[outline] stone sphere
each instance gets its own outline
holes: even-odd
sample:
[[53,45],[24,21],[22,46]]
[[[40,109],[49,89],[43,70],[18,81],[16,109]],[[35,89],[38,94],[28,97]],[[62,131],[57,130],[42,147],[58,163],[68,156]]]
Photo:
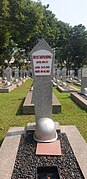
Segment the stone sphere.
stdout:
[[7,80],[7,78],[5,77],[3,77],[3,80]]
[[81,79],[79,79],[79,83],[81,83]]
[[15,79],[15,82],[18,82],[18,79]]
[[87,88],[84,88],[84,95],[86,95],[87,97]]
[[60,83],[60,80],[57,80],[57,83]]
[[41,142],[52,142],[56,140],[57,139],[57,135],[55,125],[52,119],[48,118],[42,118],[38,120],[36,124],[35,130],[34,137],[35,140]]
[[10,86],[11,84],[8,80],[6,84],[8,86]]
[[66,82],[62,82],[62,86],[65,87],[67,86]]

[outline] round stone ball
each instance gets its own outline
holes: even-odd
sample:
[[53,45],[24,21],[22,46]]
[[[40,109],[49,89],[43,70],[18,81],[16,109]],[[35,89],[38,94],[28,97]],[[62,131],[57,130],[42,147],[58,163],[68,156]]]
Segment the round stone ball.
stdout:
[[66,82],[62,82],[62,86],[65,87],[67,86]]
[[11,84],[8,80],[6,84],[8,86],[10,86]]
[[84,88],[84,95],[86,95],[87,97],[87,88]]
[[43,118],[39,119],[36,123],[35,131],[34,135],[34,139],[37,141],[42,142],[52,142],[56,140],[57,139],[57,135],[55,125],[53,120],[49,118]]

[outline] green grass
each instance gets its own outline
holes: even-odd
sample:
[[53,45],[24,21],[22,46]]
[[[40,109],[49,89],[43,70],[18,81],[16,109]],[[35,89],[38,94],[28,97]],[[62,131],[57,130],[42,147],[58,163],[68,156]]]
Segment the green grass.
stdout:
[[81,90],[81,86],[76,85],[72,83],[68,83],[67,81],[67,85],[70,86],[72,86],[80,90]]
[[32,83],[32,81],[30,80],[28,80],[19,87],[9,93],[0,93],[0,144],[1,144],[9,128],[9,127],[18,126],[26,126],[27,123],[30,122],[34,121],[34,116],[30,115],[32,116],[24,115],[22,113],[22,105],[27,94],[29,90]]
[[77,127],[81,134],[84,138],[86,141],[87,143],[87,113],[86,111],[82,109],[78,106],[71,100],[70,95],[69,93],[60,93],[55,89],[54,88],[54,92],[58,99],[62,105],[62,109],[61,113],[52,115],[54,120],[59,122],[60,125],[75,125]]
[[[29,90],[32,83],[32,80],[28,80],[19,87],[9,93],[0,93],[0,144],[1,144],[9,128],[9,127],[18,126],[26,126],[28,122],[34,122],[35,120],[35,116],[33,115],[23,115],[22,112],[22,106],[25,98]],[[87,141],[87,112],[76,105],[71,99],[69,93],[60,93],[55,89],[54,88],[54,92],[57,97],[61,103],[62,105],[62,110],[60,114],[54,114],[53,113],[52,118],[54,121],[58,121],[60,125],[76,125],[76,126],[86,141]]]
[[67,85],[72,86],[80,90],[81,90],[81,86],[78,86],[74,84],[69,84]]

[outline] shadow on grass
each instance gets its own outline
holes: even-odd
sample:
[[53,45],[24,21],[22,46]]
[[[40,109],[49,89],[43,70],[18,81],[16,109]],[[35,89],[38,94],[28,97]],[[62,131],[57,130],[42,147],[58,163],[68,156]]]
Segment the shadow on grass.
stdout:
[[[16,115],[23,115],[23,104],[25,100],[25,99],[24,97],[16,113]],[[19,100],[20,100],[20,99],[19,98]]]
[[70,97],[72,96],[68,97],[71,99],[76,106],[87,113],[86,109],[84,109],[84,107],[79,104],[77,103],[79,102],[72,100],[74,99]]
[[0,140],[0,148],[3,142],[4,138],[3,138],[1,139]]
[[[69,96],[61,96],[60,101],[61,99],[64,100],[62,99],[66,100],[71,97]],[[59,97],[58,98],[59,100]]]
[[69,96],[64,96],[60,98],[66,100],[71,97]]

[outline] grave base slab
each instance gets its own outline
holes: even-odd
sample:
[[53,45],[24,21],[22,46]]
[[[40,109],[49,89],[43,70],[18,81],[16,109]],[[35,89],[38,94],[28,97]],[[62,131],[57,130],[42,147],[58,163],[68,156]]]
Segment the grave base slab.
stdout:
[[[31,115],[35,114],[35,109],[34,104],[30,101],[32,101],[32,91],[29,91],[29,93],[27,95],[23,105],[23,114],[27,114]],[[53,100],[52,107],[52,113],[54,114],[62,112],[61,111],[61,104],[60,103],[54,94],[53,93],[52,102]]]
[[[0,179],[11,179],[11,178],[13,171],[14,166],[17,153],[21,137],[22,134],[25,133],[25,128],[23,127],[13,127],[11,128],[10,128],[4,140],[0,149]],[[75,126],[71,125],[72,126],[60,126],[60,129],[62,133],[66,133],[67,136],[70,144],[74,153],[75,156],[77,160],[81,170],[85,179],[87,178],[87,144]],[[35,125],[31,123],[30,122],[30,126],[34,129]],[[57,128],[57,122],[56,124],[56,130]],[[58,124],[58,128],[59,130],[59,126]],[[28,129],[29,131],[29,126]]]
[[64,88],[62,86],[58,86],[56,87],[59,92],[64,93],[66,93],[75,92],[79,90],[71,86]]
[[6,87],[1,87],[0,89],[0,93],[7,93],[13,90],[17,87],[16,84],[11,85]]
[[70,94],[73,101],[77,103],[76,104],[80,105],[79,106],[87,111],[87,100],[86,100],[77,93],[74,92]]

